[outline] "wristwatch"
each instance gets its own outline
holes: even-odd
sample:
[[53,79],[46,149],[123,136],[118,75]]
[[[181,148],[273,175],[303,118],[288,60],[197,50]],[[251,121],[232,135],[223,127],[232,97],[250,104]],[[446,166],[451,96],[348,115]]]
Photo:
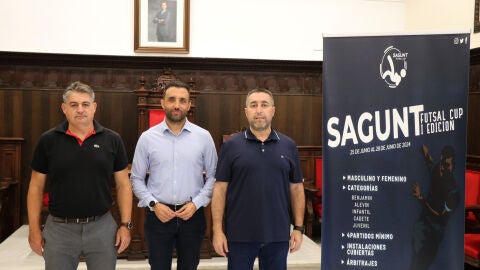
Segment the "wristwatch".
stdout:
[[129,222],[124,222],[120,223],[120,226],[124,226],[129,230],[131,230],[133,228],[133,224],[130,220]]
[[154,209],[155,205],[159,202],[154,201],[150,201],[149,204],[149,206],[148,206],[150,210],[150,211],[154,211]]
[[303,226],[298,226],[294,225],[293,228],[293,230],[297,230],[301,232],[303,235],[305,232],[305,227]]

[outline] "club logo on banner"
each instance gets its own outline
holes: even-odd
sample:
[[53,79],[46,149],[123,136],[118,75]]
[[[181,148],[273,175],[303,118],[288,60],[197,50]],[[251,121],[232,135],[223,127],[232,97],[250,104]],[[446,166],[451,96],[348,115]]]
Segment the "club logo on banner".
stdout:
[[323,167],[322,270],[351,269],[387,269],[391,270],[450,269],[463,269],[464,189],[466,144],[468,76],[469,72],[469,56],[468,33],[455,33],[451,34],[324,37],[323,86]]
[[407,63],[406,58],[407,60],[408,53],[402,53],[399,49],[392,47],[394,46],[389,46],[384,52],[380,66],[380,74],[381,78],[385,81],[390,88],[396,88],[400,83],[402,79],[406,77],[407,73]]

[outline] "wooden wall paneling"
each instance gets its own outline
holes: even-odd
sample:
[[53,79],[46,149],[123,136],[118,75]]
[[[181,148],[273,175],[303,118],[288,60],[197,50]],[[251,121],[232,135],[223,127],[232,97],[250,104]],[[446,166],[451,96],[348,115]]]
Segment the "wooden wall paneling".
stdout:
[[[321,145],[321,98],[317,96],[279,95],[275,95],[276,113],[272,124],[274,128],[287,135],[296,141],[297,145]],[[198,120],[199,125],[209,130],[216,143],[217,149],[220,145],[222,135],[229,134],[242,129],[248,127],[248,122],[245,117],[244,110],[246,93],[233,94],[211,93],[202,93],[199,97],[197,102]]]
[[2,132],[2,136],[9,137],[7,136],[12,136],[14,128],[13,123],[12,125],[13,109],[13,96],[10,91],[5,91],[3,97],[4,95],[4,102],[2,105],[3,110],[4,114],[4,122],[0,123],[0,132]]
[[[31,123],[31,119],[28,117],[31,107],[24,107],[25,101],[29,101],[28,96],[21,90],[9,90],[4,92],[7,97],[6,102],[9,104],[1,104],[6,106],[6,116],[5,128],[8,131],[1,136],[10,137],[19,137],[28,138],[29,134],[25,131],[23,127]],[[25,213],[24,201],[25,195],[24,191],[25,189],[25,175],[26,169],[25,158],[27,155],[24,144],[22,148],[20,166],[20,181],[22,184],[18,186],[19,190],[20,202],[19,212],[18,213],[22,221]]]
[[474,155],[480,155],[480,139],[479,141],[480,135],[480,92],[479,91],[475,92],[470,92],[468,99],[468,110],[467,139],[467,153]]
[[299,155],[300,164],[305,183],[305,185],[315,186],[315,158],[322,158],[322,146],[316,146],[300,145],[297,146]]
[[299,145],[321,145],[321,104],[319,96],[314,96],[304,95],[300,96],[290,95],[278,95],[275,97],[276,107],[276,114],[272,126],[276,129],[290,137]]
[[[218,150],[219,143],[218,141],[219,139],[216,135],[220,133],[219,126],[223,126],[222,119],[222,115],[219,114],[222,101],[223,102],[229,102],[221,95],[217,95],[205,93],[200,93],[197,98],[196,102],[197,104],[196,117],[196,121],[199,126],[208,130],[212,136]],[[217,124],[217,128],[212,126],[213,122]],[[212,119],[212,121],[207,121],[207,119]]]
[[0,137],[0,243],[17,229],[22,223],[20,212],[21,208],[21,200],[20,198],[22,182],[21,173],[21,145],[23,141],[23,138],[13,137]]
[[7,129],[11,128],[11,125],[7,125],[8,121],[9,113],[7,108],[8,100],[9,96],[5,90],[0,90],[0,137],[5,137],[10,133]]
[[311,109],[311,113],[308,120],[311,124],[310,125],[312,128],[312,132],[305,132],[306,136],[305,138],[308,143],[314,145],[322,145],[323,136],[322,132],[323,120],[322,121],[323,115],[322,105],[323,103],[323,96],[311,96],[309,99],[312,105]]
[[[51,127],[45,124],[51,116],[50,115],[50,109],[54,105],[41,98],[48,92],[39,90],[35,91],[29,90],[22,90],[18,93],[24,96],[23,108],[31,108],[25,111],[22,124],[22,132],[25,139],[24,150],[25,155],[22,161],[22,174],[23,178],[22,193],[22,202],[24,202],[22,209],[22,216],[24,221],[27,221],[26,198],[30,181],[31,171],[30,164],[36,144],[41,134],[51,128]],[[12,123],[16,123],[15,119]]]
[[132,91],[118,91],[96,90],[96,94],[97,110],[95,115],[95,119],[104,126],[120,134],[124,142],[128,158],[130,162],[133,160],[133,154],[137,139],[137,121],[136,98]]
[[475,170],[480,170],[480,96],[480,48],[477,48],[470,51],[470,63],[469,86],[468,104],[467,144],[467,168]]
[[304,145],[308,144],[308,143],[305,137],[310,132],[306,132],[306,130],[311,131],[313,127],[311,126],[312,122],[308,121],[312,116],[313,112],[311,104],[308,100],[307,96],[287,96],[286,98],[288,101],[286,108],[280,107],[275,110],[283,113],[288,112],[283,121],[286,125],[285,130],[290,137],[295,138],[297,145]]
[[480,91],[470,92],[468,102],[468,113],[467,136],[467,168],[470,169],[479,171],[480,169],[480,112]]
[[23,116],[22,118],[25,109],[27,109],[23,107],[23,92],[19,91],[15,91],[13,96],[12,97],[12,110],[10,116],[13,117],[13,136],[20,137],[22,136],[22,130]]
[[[52,91],[56,94],[54,90],[48,89],[22,89],[9,92],[9,94],[21,100],[21,104],[13,109],[13,117],[8,123],[20,130],[19,133],[25,140],[22,153],[22,174],[23,182],[21,195],[22,207],[21,212],[22,220],[26,221],[26,195],[31,174],[30,163],[33,152],[37,142],[42,133],[53,127],[58,123],[57,119],[63,115],[60,111],[59,97],[53,99]],[[10,136],[17,136],[14,131]]]
[[[0,114],[0,136],[9,137],[17,136],[26,138],[22,153],[22,173],[22,177],[29,178],[29,164],[33,150],[40,134],[63,120],[63,115],[60,110],[61,95],[65,87],[72,81],[79,80],[92,85],[99,96],[100,109],[97,119],[106,126],[118,132],[124,140],[128,155],[132,159],[137,137],[136,128],[132,128],[132,123],[136,123],[135,96],[131,91],[139,88],[139,76],[145,76],[147,89],[151,89],[157,75],[165,68],[170,68],[175,75],[185,81],[192,79],[196,82],[196,88],[200,93],[197,100],[197,123],[211,132],[215,142],[219,144],[220,135],[238,130],[247,125],[243,111],[245,94],[254,87],[263,87],[274,91],[277,104],[277,114],[274,120],[274,127],[291,137],[300,145],[321,145],[322,141],[321,117],[322,99],[321,87],[322,63],[317,61],[295,61],[240,59],[218,59],[134,56],[129,57],[0,52]],[[471,50],[469,94],[467,152],[469,163],[479,167],[480,145],[480,120],[479,109],[480,103],[480,48]]]
[[50,115],[46,113],[49,112],[51,107],[58,107],[59,105],[47,103],[44,99],[46,92],[42,91],[31,91],[25,90],[21,92],[23,92],[26,97],[26,103],[24,104],[25,108],[30,107],[31,109],[30,115],[26,116],[30,119],[30,122],[24,122],[23,130],[27,131],[30,135],[28,139],[29,144],[33,150],[41,134],[54,126],[47,126]]
[[49,107],[48,108],[49,112],[48,117],[48,121],[47,125],[51,127],[55,127],[58,123],[62,122],[65,118],[61,108],[61,104],[63,103],[63,99],[62,97],[63,93],[63,89],[53,89],[49,91],[48,92],[48,103],[44,105]]
[[[275,103],[276,111],[274,119],[272,123],[272,127],[280,132],[285,134],[293,139],[299,145],[305,144],[304,143],[301,137],[301,133],[305,133],[303,129],[305,128],[305,121],[301,118],[309,114],[306,102],[305,104],[301,104],[302,101],[300,96],[289,96],[291,95],[284,96],[276,95],[275,98]],[[298,127],[301,126],[300,125],[304,126],[300,131]]]
[[289,96],[275,95],[274,93],[275,106],[276,110],[275,111],[275,115],[272,121],[272,127],[280,132],[285,134],[293,139],[294,135],[291,128],[292,126],[292,120],[289,121],[289,119],[292,119],[296,116],[292,115],[295,113],[299,114],[299,111],[295,112],[292,110],[293,104],[293,100],[294,96]]
[[[295,140],[298,145],[321,145],[321,98],[317,96],[279,95],[275,95],[276,113],[272,124],[274,128],[285,134]],[[211,93],[202,93],[198,99],[198,124],[210,131],[216,143],[217,148],[220,146],[221,136],[227,134],[238,131],[248,127],[248,122],[245,117],[244,110],[246,93],[233,94]]]
[[[134,151],[138,137],[136,132],[137,128],[137,122],[136,98],[134,92],[128,91],[130,92],[123,92],[120,94],[118,94],[120,105],[116,105],[116,110],[119,111],[120,117],[118,124],[119,128],[120,127],[118,131],[122,137],[124,141],[130,163],[133,159]],[[117,126],[117,122],[116,124],[113,126]]]
[[211,93],[201,93],[197,99],[197,110],[196,117],[198,125],[208,130],[211,134],[218,150],[221,144],[222,139],[222,135],[229,134],[241,130],[246,124],[245,116],[243,108],[244,108],[244,94],[233,94]]

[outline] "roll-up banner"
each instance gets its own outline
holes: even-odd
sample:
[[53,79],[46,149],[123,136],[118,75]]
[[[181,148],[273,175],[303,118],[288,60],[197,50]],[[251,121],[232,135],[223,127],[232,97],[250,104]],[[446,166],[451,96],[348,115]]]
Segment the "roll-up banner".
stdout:
[[463,269],[464,199],[468,83],[469,74],[469,31],[455,33],[376,35],[348,37],[342,36],[324,36],[323,84],[323,188],[322,245],[321,270],[347,269],[386,269],[390,270],[423,269]]

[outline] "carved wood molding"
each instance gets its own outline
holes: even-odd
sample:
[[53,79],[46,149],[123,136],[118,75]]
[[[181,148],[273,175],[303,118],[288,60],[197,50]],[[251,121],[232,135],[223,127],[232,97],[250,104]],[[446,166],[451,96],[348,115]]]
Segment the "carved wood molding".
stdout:
[[221,92],[244,93],[256,87],[262,87],[277,93],[297,95],[321,95],[321,82],[322,62],[316,61],[294,61],[272,60],[200,58],[172,57],[103,56],[29,53],[0,52],[0,88],[18,89],[63,89],[72,82],[79,80],[91,85],[94,89],[104,91],[130,91],[140,88],[139,80],[143,75],[145,88],[152,89],[156,83],[156,79],[166,68],[171,70],[179,79],[185,82],[196,81],[196,90],[204,92]]

